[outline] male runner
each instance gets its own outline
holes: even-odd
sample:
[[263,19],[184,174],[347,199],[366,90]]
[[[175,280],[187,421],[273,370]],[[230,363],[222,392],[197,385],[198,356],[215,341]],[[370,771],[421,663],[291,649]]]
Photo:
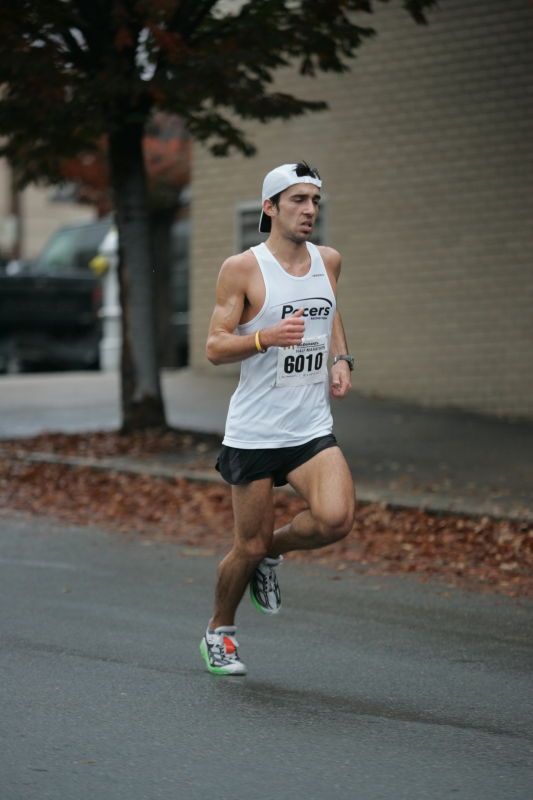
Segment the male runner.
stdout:
[[[233,548],[219,565],[214,611],[199,648],[210,673],[243,676],[247,669],[239,657],[234,625],[236,611],[248,583],[253,604],[266,614],[278,613],[281,603],[275,568],[287,551],[323,547],[345,537],[352,528],[355,506],[352,475],[332,433],[329,395],[340,399],[350,391],[353,360],[349,355],[341,318],[336,308],[336,291],[341,265],[340,254],[332,248],[312,245],[309,241],[318,214],[321,182],[318,172],[303,162],[276,167],[264,179],[259,230],[270,234],[266,242],[225,260],[220,271],[206,349],[207,358],[215,365],[241,361],[240,383],[231,399],[223,444],[216,468],[231,485],[235,528]],[[274,531],[273,487],[288,483],[304,498],[309,506],[287,525]],[[328,377],[327,357],[334,356]]]

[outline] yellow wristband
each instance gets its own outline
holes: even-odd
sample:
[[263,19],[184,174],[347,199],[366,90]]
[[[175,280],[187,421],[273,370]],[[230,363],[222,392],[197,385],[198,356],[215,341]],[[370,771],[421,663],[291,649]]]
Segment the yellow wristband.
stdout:
[[255,345],[257,352],[264,353],[266,352],[266,348],[263,347],[260,341],[259,335],[260,331],[258,329],[255,334]]

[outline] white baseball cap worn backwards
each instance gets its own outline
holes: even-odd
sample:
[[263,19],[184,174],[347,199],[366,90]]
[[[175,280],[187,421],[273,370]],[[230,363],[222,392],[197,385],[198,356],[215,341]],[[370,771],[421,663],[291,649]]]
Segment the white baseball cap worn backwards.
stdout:
[[[300,183],[309,183],[321,188],[322,182],[318,177],[314,177],[307,175],[298,176],[296,172],[298,164],[285,164],[277,167],[270,171],[264,178],[262,190],[262,202],[283,191],[293,185]],[[262,211],[259,224],[259,231],[265,233],[271,231],[271,217],[266,214]]]

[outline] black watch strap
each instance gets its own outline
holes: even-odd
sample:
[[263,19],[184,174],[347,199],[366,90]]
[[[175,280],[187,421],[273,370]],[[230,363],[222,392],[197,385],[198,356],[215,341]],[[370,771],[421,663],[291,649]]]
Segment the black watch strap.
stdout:
[[346,354],[343,354],[334,356],[333,361],[333,365],[342,360],[347,362],[351,371],[353,371],[354,367],[354,363],[355,361],[353,356]]

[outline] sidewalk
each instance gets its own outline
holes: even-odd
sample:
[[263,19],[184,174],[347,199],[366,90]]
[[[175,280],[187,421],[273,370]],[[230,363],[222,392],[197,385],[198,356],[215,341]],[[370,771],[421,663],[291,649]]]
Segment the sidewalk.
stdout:
[[[363,397],[354,392],[343,401],[333,403],[336,435],[350,464],[361,500],[386,502],[393,505],[533,520],[533,423],[504,421],[462,412],[424,409],[408,404]],[[120,423],[118,376],[108,373],[45,374],[0,377],[0,439],[28,436],[45,431],[77,432],[117,428]],[[191,369],[164,372],[163,385],[169,423],[174,427],[201,432],[222,433],[229,398],[236,384],[236,378],[212,373],[195,373]],[[148,467],[152,473],[168,474],[184,466],[179,458],[174,462],[166,456],[163,464],[153,457]],[[122,459],[122,468],[147,469],[146,461],[141,465]],[[213,470],[207,477],[217,478]]]

